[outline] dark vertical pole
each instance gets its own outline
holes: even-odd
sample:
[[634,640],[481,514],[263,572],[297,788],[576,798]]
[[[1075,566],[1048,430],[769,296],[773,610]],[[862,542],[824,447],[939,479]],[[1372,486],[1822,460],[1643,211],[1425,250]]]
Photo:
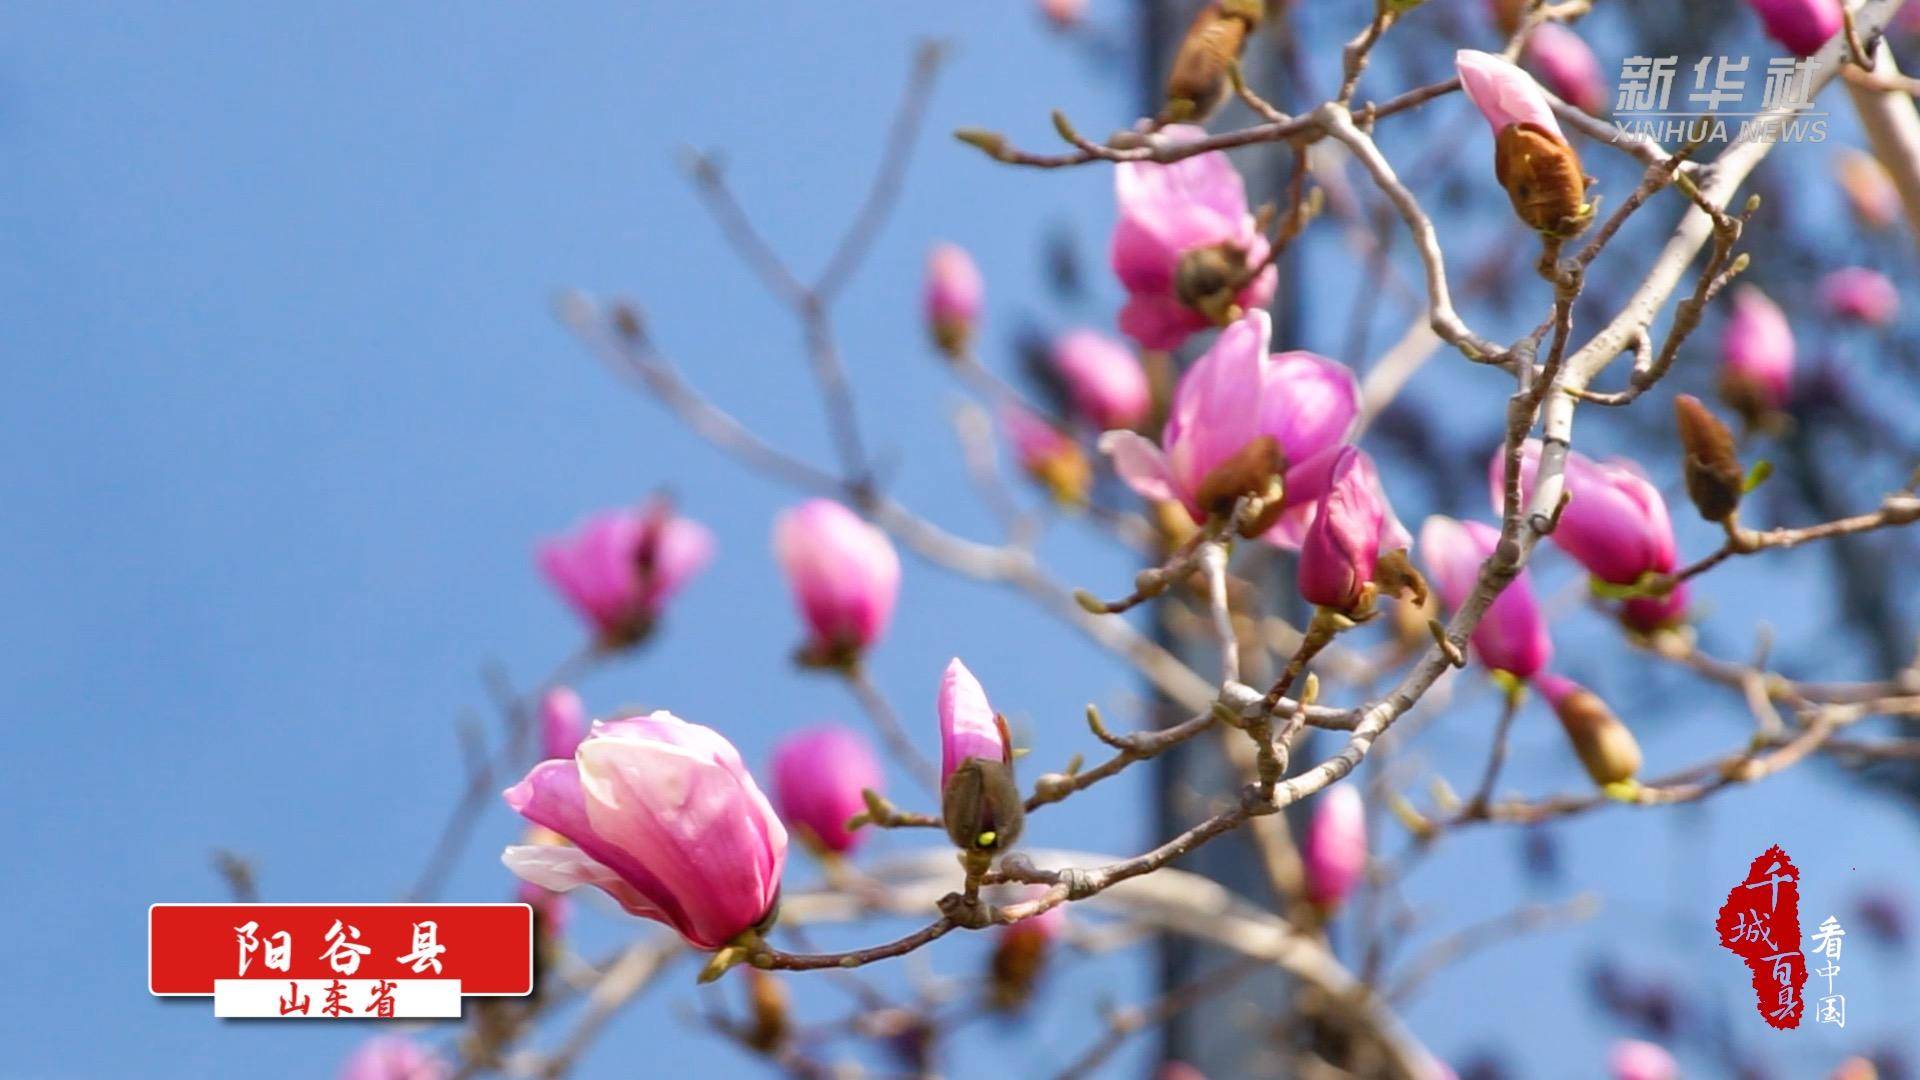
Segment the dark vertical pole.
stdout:
[[[1277,1076],[1285,1065],[1275,1054],[1264,1053],[1291,989],[1278,971],[1244,979],[1233,993],[1177,1016],[1163,1028],[1163,1058],[1187,1062],[1211,1078]],[[1202,737],[1161,758],[1156,767],[1156,830],[1164,838],[1183,830],[1219,808],[1209,804],[1236,791],[1241,785],[1216,740]],[[1169,60],[1197,6],[1193,0],[1139,0],[1141,107],[1143,116],[1159,111]],[[1268,902],[1271,892],[1262,861],[1248,833],[1244,831],[1207,845],[1182,861],[1182,868],[1204,875],[1257,902]],[[1170,936],[1159,943],[1161,989],[1187,985],[1233,958],[1218,950]],[[1292,75],[1274,37],[1264,30],[1249,45],[1245,62],[1251,80],[1269,100],[1285,104]],[[1254,205],[1279,199],[1292,162],[1287,150],[1262,148],[1236,157]],[[1280,282],[1273,311],[1276,348],[1299,344],[1296,272],[1289,257],[1279,263]],[[1211,642],[1179,638],[1161,626],[1158,636],[1200,672],[1218,670]],[[1283,559],[1262,563],[1273,568],[1274,581],[1259,583],[1277,603],[1291,592],[1280,588],[1291,576]],[[1178,707],[1162,701],[1159,706],[1164,722],[1180,719]],[[1236,109],[1219,122],[1238,123],[1248,119]]]

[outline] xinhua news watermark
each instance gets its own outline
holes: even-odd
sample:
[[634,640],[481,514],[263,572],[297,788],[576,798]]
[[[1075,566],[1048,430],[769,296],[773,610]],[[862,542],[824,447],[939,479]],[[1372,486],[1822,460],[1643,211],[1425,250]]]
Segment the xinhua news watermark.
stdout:
[[[1812,61],[1787,57],[1768,59],[1757,106],[1750,100],[1749,83],[1763,72],[1753,70],[1752,57],[1706,56],[1682,69],[1679,57],[1629,56],[1622,62],[1614,113],[1616,136],[1648,137],[1663,142],[1743,143],[1822,142],[1827,138],[1828,113],[1812,110]],[[1675,102],[1674,83],[1682,71],[1691,71],[1690,86],[1681,102]]]

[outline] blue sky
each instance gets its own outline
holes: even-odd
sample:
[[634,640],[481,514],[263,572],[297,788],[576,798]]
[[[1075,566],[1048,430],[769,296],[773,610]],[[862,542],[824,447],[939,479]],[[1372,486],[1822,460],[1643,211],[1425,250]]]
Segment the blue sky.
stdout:
[[[961,395],[924,348],[916,295],[924,250],[941,238],[971,247],[989,278],[992,362],[1011,371],[1004,333],[1024,320],[1104,323],[1116,297],[1097,264],[1110,218],[1110,175],[1093,169],[1034,175],[990,166],[940,133],[980,122],[1043,145],[1054,106],[1098,132],[1126,122],[1132,88],[1047,32],[1026,6],[859,5],[851,18],[766,4],[394,9],[129,3],[90,17],[46,6],[0,14],[0,338],[7,350],[1,399],[0,696],[13,731],[0,773],[14,860],[0,904],[10,936],[1,1077],[329,1075],[366,1028],[214,1022],[209,1001],[159,1002],[144,993],[144,911],[149,902],[220,898],[208,853],[221,846],[255,857],[267,898],[383,900],[411,880],[459,784],[454,721],[487,705],[476,671],[490,659],[527,683],[575,648],[578,628],[532,572],[533,540],[664,483],[719,535],[719,559],[676,606],[658,643],[581,685],[595,710],[645,702],[722,729],[757,763],[783,730],[856,711],[839,687],[786,666],[797,628],[767,551],[770,520],[793,496],[735,468],[595,367],[548,315],[561,287],[635,296],[687,374],[746,421],[815,461],[829,453],[793,324],[719,241],[675,164],[682,145],[722,150],[743,203],[801,269],[817,267],[863,188],[917,35],[955,42],[897,216],[844,301],[843,342],[870,438],[898,495],[952,529],[986,537],[994,524],[969,495],[946,420]],[[1530,1075],[1584,1075],[1616,1031],[1594,1016],[1573,973],[1603,950],[1722,989],[1730,1023],[1747,1022],[1743,970],[1710,948],[1712,909],[1760,848],[1785,842],[1807,872],[1808,921],[1842,908],[1856,886],[1913,879],[1913,818],[1818,768],[1698,808],[1660,815],[1613,812],[1567,829],[1566,890],[1597,888],[1609,901],[1602,919],[1473,957],[1409,1010],[1410,1023],[1444,1055],[1504,1043]],[[962,655],[1050,763],[1087,748],[1078,713],[1088,699],[1123,709],[1138,691],[1124,671],[1011,596],[964,585],[909,559],[898,628],[875,660],[876,678],[930,748],[934,685],[948,656]],[[744,1060],[682,1019],[696,996],[684,976],[622,1017],[583,1064],[584,1075],[628,1075],[639,1053],[667,1076]],[[1511,834],[1485,832],[1451,845],[1413,884],[1436,929],[1485,918],[1485,896],[1525,896]],[[1896,1032],[1915,987],[1908,958],[1886,949],[1860,955],[1855,1025],[1776,1039],[1781,1060],[1823,1062]],[[1092,993],[1061,994],[1041,1023],[963,1034],[955,1066],[1057,1067],[1093,1038]],[[1029,841],[1131,851],[1146,843],[1145,784],[1133,776],[1035,818]],[[1678,764],[1740,737],[1738,700],[1706,693],[1645,717],[1649,759]],[[1086,242],[1096,301],[1075,312],[1044,301],[1039,237],[1064,225]],[[1550,791],[1576,783],[1551,719],[1536,709],[1518,728],[1509,775]],[[1462,702],[1431,735],[1434,763],[1467,777],[1491,718],[1489,698],[1462,680]],[[1047,558],[1103,592],[1131,577],[1128,557],[1068,523],[1047,543]],[[514,829],[495,809],[447,892],[453,899],[499,899],[512,887],[491,853]],[[1124,1003],[1151,994],[1145,963],[1108,957],[1073,977]],[[1617,653],[1596,619],[1578,614],[1561,651],[1589,674]],[[1481,376],[1427,372],[1411,393],[1496,389]],[[1783,591],[1816,582],[1818,561],[1791,556],[1770,572]],[[588,941],[614,942],[628,925],[599,911],[581,915]],[[1650,687],[1616,686],[1655,702],[1684,680],[1662,671]],[[978,959],[964,941],[937,954],[955,972]],[[1752,595],[1715,596],[1733,614],[1759,603]]]

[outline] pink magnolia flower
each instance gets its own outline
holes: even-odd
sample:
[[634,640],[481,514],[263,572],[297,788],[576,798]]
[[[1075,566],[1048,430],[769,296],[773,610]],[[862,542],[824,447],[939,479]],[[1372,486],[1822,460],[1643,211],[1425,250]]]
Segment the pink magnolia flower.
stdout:
[[587,884],[602,889],[631,914],[665,923],[698,949],[716,949],[766,922],[776,906],[787,847],[787,832],[732,745],[715,731],[659,710],[647,716],[595,723],[573,759],[541,762],[503,796],[526,819],[571,841],[573,846],[523,845],[506,847],[501,861],[521,879],[559,893]]
[[1743,285],[1734,289],[1730,313],[1721,339],[1722,390],[1745,414],[1752,411],[1775,412],[1784,408],[1789,400],[1795,360],[1795,339],[1783,311],[1755,286]]
[[896,604],[901,571],[897,554],[885,534],[842,505],[829,499],[813,499],[778,516],[774,530],[774,551],[792,589],[799,611],[809,628],[808,654],[823,662],[846,660],[872,645],[886,631]]
[[[1481,662],[1491,669],[1506,671],[1521,679],[1529,679],[1548,665],[1553,653],[1552,641],[1532,588],[1529,570],[1523,569],[1496,597],[1471,635],[1471,643]],[[1476,586],[1480,568],[1497,546],[1500,531],[1478,521],[1460,521],[1437,515],[1428,518],[1420,531],[1419,545],[1431,582],[1445,608],[1456,611]]]
[[1456,51],[1456,68],[1465,94],[1488,121],[1496,138],[1511,125],[1533,125],[1564,143],[1566,139],[1554,115],[1550,104],[1537,83],[1525,71],[1501,57],[1479,50],[1463,50]]
[[534,911],[540,932],[551,938],[563,938],[570,918],[570,903],[567,897],[529,882],[521,881],[516,898],[519,902],[528,904]]
[[648,633],[669,598],[712,559],[712,535],[700,524],[675,515],[666,500],[658,498],[641,507],[604,511],[585,520],[570,535],[542,542],[536,559],[551,583],[593,627],[604,648],[635,644]]
[[1839,0],[1747,0],[1760,19],[1767,35],[1797,56],[1806,57],[1816,52],[1841,29],[1843,18]]
[[587,721],[584,705],[579,695],[569,687],[558,686],[549,690],[541,699],[540,710],[543,755],[545,759],[571,758],[586,732]]
[[1299,549],[1298,584],[1303,598],[1317,605],[1349,613],[1363,605],[1381,552],[1410,546],[1411,539],[1393,515],[1370,459],[1361,451],[1348,445],[1339,449]]
[[1567,103],[1588,113],[1597,115],[1605,111],[1607,98],[1606,81],[1595,55],[1579,34],[1558,22],[1546,22],[1536,28],[1522,56],[1523,60],[1538,73],[1546,86]]
[[1677,1080],[1680,1074],[1676,1061],[1668,1051],[1653,1043],[1635,1040],[1620,1040],[1615,1043],[1609,1055],[1609,1067],[1614,1080]]
[[451,1065],[430,1049],[404,1036],[379,1036],[366,1041],[346,1060],[339,1075],[341,1080],[445,1080],[454,1074]]
[[1316,457],[1342,443],[1350,433],[1360,406],[1358,386],[1348,368],[1308,352],[1268,353],[1271,323],[1265,311],[1253,311],[1225,329],[1204,355],[1182,376],[1158,445],[1131,431],[1109,431],[1100,438],[1100,448],[1111,456],[1121,478],[1146,499],[1180,501],[1195,522],[1204,522],[1210,514],[1229,510],[1236,498],[1265,483],[1271,466],[1286,474],[1284,506],[1305,506],[1317,500],[1329,471],[1330,459],[1309,467]]
[[1090,424],[1102,430],[1134,427],[1145,418],[1151,406],[1151,393],[1146,373],[1133,351],[1119,342],[1092,330],[1076,330],[1059,338],[1050,353],[1051,364],[1063,382],[1075,411]]
[[956,356],[963,352],[970,340],[982,308],[984,287],[980,272],[969,254],[957,245],[942,243],[936,245],[929,254],[923,300],[925,316],[932,336],[939,347],[949,355]]
[[943,787],[960,766],[969,759],[1005,763],[1013,759],[1006,732],[978,680],[958,658],[953,658],[944,671],[937,698],[937,712],[940,726],[942,750],[941,777]]
[[1307,898],[1315,904],[1330,909],[1344,901],[1364,875],[1368,854],[1365,816],[1361,797],[1352,783],[1342,783],[1324,790],[1319,797],[1301,846]]
[[784,820],[806,841],[826,852],[844,854],[854,849],[862,833],[847,829],[848,820],[865,809],[863,790],[882,791],[882,769],[865,739],[850,729],[836,725],[823,725],[799,731],[783,740],[774,750],[772,768],[774,802]]
[[1896,286],[1885,275],[1863,267],[1849,267],[1831,271],[1821,280],[1820,293],[1824,306],[1835,317],[1854,320],[1875,327],[1885,326],[1893,320],[1898,311],[1899,295]]
[[[1251,312],[1271,302],[1278,274],[1269,266],[1247,280],[1248,272],[1266,261],[1270,247],[1249,210],[1243,182],[1224,152],[1202,153],[1171,164],[1121,162],[1114,171],[1119,218],[1111,242],[1111,264],[1129,297],[1119,316],[1120,328],[1146,349],[1172,350],[1190,334],[1234,317],[1233,308]],[[1171,124],[1160,131],[1161,136],[1180,144],[1205,137],[1202,128]]]

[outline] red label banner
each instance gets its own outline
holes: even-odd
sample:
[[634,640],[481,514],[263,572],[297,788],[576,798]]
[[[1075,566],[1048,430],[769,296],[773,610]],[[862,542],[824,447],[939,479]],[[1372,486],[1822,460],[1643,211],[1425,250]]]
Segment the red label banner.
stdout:
[[456,904],[155,904],[149,908],[149,991],[156,995],[214,995],[216,980],[448,980],[457,982],[460,996],[517,996],[531,993],[533,978],[533,920],[530,906],[516,903]]

